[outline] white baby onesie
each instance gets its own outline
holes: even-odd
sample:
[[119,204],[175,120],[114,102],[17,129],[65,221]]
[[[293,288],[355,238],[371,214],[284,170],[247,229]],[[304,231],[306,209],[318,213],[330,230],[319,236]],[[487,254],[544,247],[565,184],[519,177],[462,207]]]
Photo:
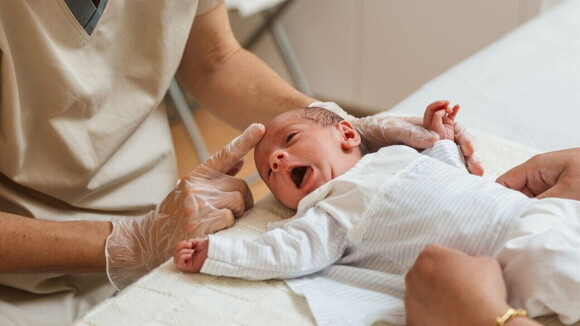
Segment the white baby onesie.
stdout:
[[518,225],[518,219],[536,200],[479,177],[468,174],[455,144],[450,141],[440,141],[421,154],[408,146],[391,146],[364,157],[349,171],[315,190],[301,201],[295,217],[272,225],[273,229],[256,239],[248,240],[210,236],[208,258],[200,272],[256,280],[276,278],[284,279],[295,292],[306,297],[310,308],[319,325],[368,325],[381,320],[404,325],[404,276],[426,244],[437,243],[471,254],[497,255]]

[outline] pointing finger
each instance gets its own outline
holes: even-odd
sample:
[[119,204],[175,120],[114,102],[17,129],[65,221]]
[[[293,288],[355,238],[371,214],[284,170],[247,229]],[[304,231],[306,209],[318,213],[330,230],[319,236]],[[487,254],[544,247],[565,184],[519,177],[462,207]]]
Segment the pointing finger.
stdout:
[[248,127],[241,135],[237,137],[219,151],[210,157],[204,164],[207,167],[213,170],[224,174],[232,170],[245,155],[256,146],[263,136],[265,132],[265,127],[261,124],[255,123]]

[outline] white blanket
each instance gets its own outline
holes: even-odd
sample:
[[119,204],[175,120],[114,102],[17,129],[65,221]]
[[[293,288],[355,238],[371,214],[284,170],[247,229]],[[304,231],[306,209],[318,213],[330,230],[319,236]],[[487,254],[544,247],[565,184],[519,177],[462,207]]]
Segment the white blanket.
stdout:
[[[182,273],[169,261],[138,281],[117,296],[106,301],[94,309],[77,324],[82,325],[242,325],[314,325],[314,321],[304,299],[292,293],[282,281],[272,281],[256,282],[197,274]],[[475,133],[480,155],[486,170],[485,178],[494,179],[503,172],[535,154],[533,150],[487,134]],[[266,231],[268,221],[291,217],[294,213],[280,204],[270,195],[258,202],[254,208],[236,222],[235,226],[220,233],[232,237],[254,237]],[[540,320],[546,325],[561,325],[554,316]]]

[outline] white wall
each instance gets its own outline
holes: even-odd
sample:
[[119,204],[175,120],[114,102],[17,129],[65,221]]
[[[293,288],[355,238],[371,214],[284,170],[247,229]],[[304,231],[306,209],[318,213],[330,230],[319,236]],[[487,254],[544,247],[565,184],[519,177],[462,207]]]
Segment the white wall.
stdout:
[[[537,0],[366,0],[296,0],[287,10],[281,20],[314,93],[319,99],[336,101],[352,109],[368,113],[380,111],[390,108],[426,82],[492,42],[532,17],[546,7],[545,1]],[[271,38],[267,36],[251,49],[289,81],[289,76]],[[255,16],[248,19],[241,19],[233,14],[232,24],[239,39],[243,41],[261,19]]]

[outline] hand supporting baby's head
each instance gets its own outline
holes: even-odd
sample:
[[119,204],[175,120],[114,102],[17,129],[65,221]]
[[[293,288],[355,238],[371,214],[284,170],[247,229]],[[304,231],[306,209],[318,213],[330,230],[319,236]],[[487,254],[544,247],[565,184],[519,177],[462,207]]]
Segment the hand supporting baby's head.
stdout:
[[358,162],[365,152],[360,136],[351,124],[328,110],[310,107],[291,110],[276,117],[266,126],[266,133],[260,143],[256,146],[254,156],[257,169],[261,177],[277,199],[290,208],[296,209],[300,200],[315,189],[347,171]]

